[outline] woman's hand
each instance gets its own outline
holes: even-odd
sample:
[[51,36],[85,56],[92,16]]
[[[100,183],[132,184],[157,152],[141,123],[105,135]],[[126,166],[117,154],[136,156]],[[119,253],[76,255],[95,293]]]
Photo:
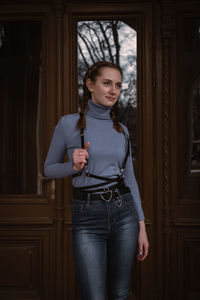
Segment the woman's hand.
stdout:
[[84,168],[84,167],[87,162],[88,157],[89,157],[88,153],[87,149],[88,150],[90,144],[88,141],[85,145],[84,149],[75,149],[72,155],[73,161],[73,168],[75,171],[79,171]]
[[138,257],[137,255],[138,261],[142,261],[141,262],[147,257],[148,253],[149,244],[146,231],[145,225],[144,221],[139,221],[140,227],[138,239]]

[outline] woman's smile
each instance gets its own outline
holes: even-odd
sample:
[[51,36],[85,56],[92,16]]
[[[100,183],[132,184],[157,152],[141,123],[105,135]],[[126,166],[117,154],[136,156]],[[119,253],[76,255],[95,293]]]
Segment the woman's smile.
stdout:
[[96,77],[95,81],[88,79],[86,83],[89,91],[90,91],[91,95],[91,99],[94,103],[106,106],[113,106],[119,98],[121,91],[122,82],[122,78],[121,74],[119,70],[106,67],[103,67],[100,74]]

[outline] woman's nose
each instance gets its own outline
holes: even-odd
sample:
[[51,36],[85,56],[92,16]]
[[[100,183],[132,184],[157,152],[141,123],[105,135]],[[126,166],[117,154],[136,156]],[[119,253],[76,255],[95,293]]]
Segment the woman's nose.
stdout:
[[116,92],[116,88],[114,84],[112,86],[111,84],[110,92],[113,94],[117,93]]

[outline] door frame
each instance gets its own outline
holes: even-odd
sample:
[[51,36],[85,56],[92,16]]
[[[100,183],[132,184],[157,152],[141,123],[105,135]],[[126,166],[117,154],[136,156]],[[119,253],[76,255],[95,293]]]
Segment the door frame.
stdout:
[[[64,67],[63,104],[64,114],[76,112],[78,104],[77,89],[77,50],[77,28],[77,21],[81,20],[108,19],[121,19],[123,20],[133,18],[137,19],[138,27],[138,43],[139,47],[137,63],[138,69],[138,83],[137,85],[138,95],[138,171],[136,175],[141,195],[148,235],[151,246],[155,243],[153,228],[153,224],[154,220],[153,211],[155,207],[154,182],[154,141],[153,124],[154,120],[153,116],[154,112],[153,103],[153,75],[154,69],[152,55],[153,51],[152,30],[152,5],[145,3],[140,4],[136,3],[115,3],[115,5],[104,3],[93,3],[89,5],[72,3],[66,5],[64,16],[64,23],[63,38],[64,42],[63,59]],[[67,248],[72,246],[70,241],[71,231],[71,217],[69,213],[72,198],[71,187],[71,181],[67,179],[64,184],[65,211],[65,217],[64,221],[65,227],[65,240],[69,242],[64,249],[64,253],[68,253],[64,266],[64,278],[67,283],[64,292],[66,298],[76,298],[78,294],[73,269],[73,264],[70,260],[72,257],[71,251]],[[155,266],[156,262],[153,258],[154,253],[150,251],[148,259],[142,264],[135,264],[134,289],[138,299],[144,299],[147,289],[153,296],[154,290],[154,282],[153,277],[149,278],[149,273]],[[74,293],[68,290],[69,286],[73,287]],[[67,263],[71,264],[66,267]],[[68,272],[70,269],[70,276]]]

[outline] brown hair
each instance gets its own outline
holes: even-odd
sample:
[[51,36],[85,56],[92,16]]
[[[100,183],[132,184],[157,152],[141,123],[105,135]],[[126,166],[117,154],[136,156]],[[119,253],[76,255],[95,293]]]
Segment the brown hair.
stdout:
[[[98,61],[89,68],[85,75],[83,79],[83,91],[82,102],[81,106],[80,117],[77,123],[77,128],[81,129],[85,129],[86,127],[86,120],[85,115],[87,111],[88,107],[88,100],[91,99],[91,94],[86,85],[87,78],[88,79],[89,79],[94,82],[95,82],[96,77],[100,75],[100,72],[102,68],[106,67],[118,70],[122,76],[122,71],[120,67],[117,65],[111,62],[103,61]],[[111,108],[111,112],[110,114],[113,121],[113,126],[118,132],[122,132],[123,131],[122,126],[117,122],[115,114],[113,108]]]

